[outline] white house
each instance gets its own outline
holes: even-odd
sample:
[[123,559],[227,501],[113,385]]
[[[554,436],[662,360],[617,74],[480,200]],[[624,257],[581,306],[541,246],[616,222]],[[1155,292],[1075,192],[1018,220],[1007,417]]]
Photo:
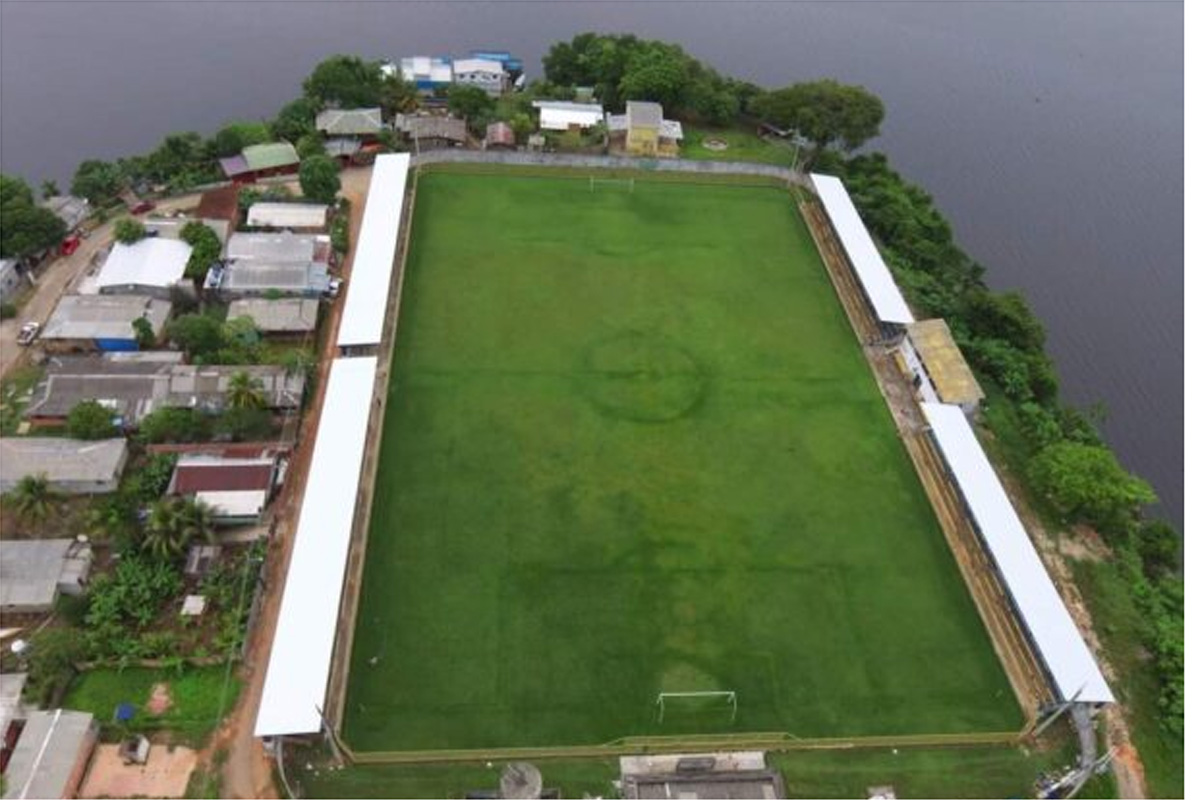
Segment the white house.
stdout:
[[509,75],[505,72],[502,64],[489,60],[473,58],[454,60],[452,65],[454,83],[475,86],[484,90],[493,95],[500,95],[508,86]]
[[539,109],[539,129],[559,131],[588,129],[604,121],[604,111],[602,105],[557,101],[534,101],[533,106]]
[[169,297],[171,288],[183,282],[185,270],[193,249],[184,241],[160,237],[144,238],[133,244],[116,243],[95,280],[96,289],[103,294],[144,294],[164,298]]

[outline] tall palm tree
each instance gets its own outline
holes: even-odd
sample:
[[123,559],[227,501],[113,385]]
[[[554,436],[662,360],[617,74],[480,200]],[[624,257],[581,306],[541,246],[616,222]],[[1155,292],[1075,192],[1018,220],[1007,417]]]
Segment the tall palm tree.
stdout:
[[11,504],[18,518],[23,522],[30,524],[37,524],[45,521],[54,509],[54,502],[58,496],[51,486],[45,473],[24,475],[8,495],[8,500]]
[[229,406],[236,409],[251,409],[262,408],[266,405],[262,390],[262,383],[247,372],[242,370],[231,376],[226,393],[226,399]]
[[191,544],[198,540],[213,542],[215,531],[211,507],[195,498],[171,497],[156,502],[151,508],[141,540],[141,547],[155,559],[168,561],[180,558]]

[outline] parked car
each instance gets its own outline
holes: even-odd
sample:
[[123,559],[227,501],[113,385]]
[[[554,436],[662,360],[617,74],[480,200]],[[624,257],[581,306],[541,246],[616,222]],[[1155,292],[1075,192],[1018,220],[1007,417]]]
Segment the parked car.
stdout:
[[130,213],[134,215],[141,215],[153,210],[156,208],[156,204],[151,201],[141,201],[134,205],[130,209]]
[[343,279],[335,278],[330,280],[328,288],[325,293],[328,298],[332,299],[337,297],[343,284]]
[[81,243],[81,239],[79,235],[73,235],[64,239],[60,246],[60,255],[65,256],[69,256],[77,250]]
[[17,337],[17,344],[21,346],[28,346],[35,340],[40,330],[40,323],[34,322],[26,322],[21,327]]

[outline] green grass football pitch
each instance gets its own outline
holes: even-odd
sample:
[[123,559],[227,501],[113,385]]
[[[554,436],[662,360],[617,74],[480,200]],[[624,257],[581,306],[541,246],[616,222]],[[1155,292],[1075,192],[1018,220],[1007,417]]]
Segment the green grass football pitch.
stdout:
[[[666,183],[604,184],[592,192],[588,179],[432,174],[420,177],[342,729],[349,746],[362,751],[585,745],[636,735],[784,731],[803,737],[1016,730],[1022,722],[1016,701],[790,194],[779,188]],[[659,692],[736,691],[737,719],[718,701],[671,702],[661,723],[654,703]]]

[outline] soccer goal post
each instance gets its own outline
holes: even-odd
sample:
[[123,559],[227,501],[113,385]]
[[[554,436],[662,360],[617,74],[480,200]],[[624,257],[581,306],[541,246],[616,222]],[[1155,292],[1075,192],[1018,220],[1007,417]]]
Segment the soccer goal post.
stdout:
[[631,178],[598,178],[592,175],[590,178],[590,191],[594,193],[599,188],[614,188],[625,189],[630,193],[634,193],[635,183],[635,179]]
[[735,722],[737,713],[738,704],[736,691],[717,691],[659,692],[656,702],[659,724],[664,721],[668,705],[694,707],[697,703],[714,702],[719,703],[729,709],[730,717],[730,722]]

